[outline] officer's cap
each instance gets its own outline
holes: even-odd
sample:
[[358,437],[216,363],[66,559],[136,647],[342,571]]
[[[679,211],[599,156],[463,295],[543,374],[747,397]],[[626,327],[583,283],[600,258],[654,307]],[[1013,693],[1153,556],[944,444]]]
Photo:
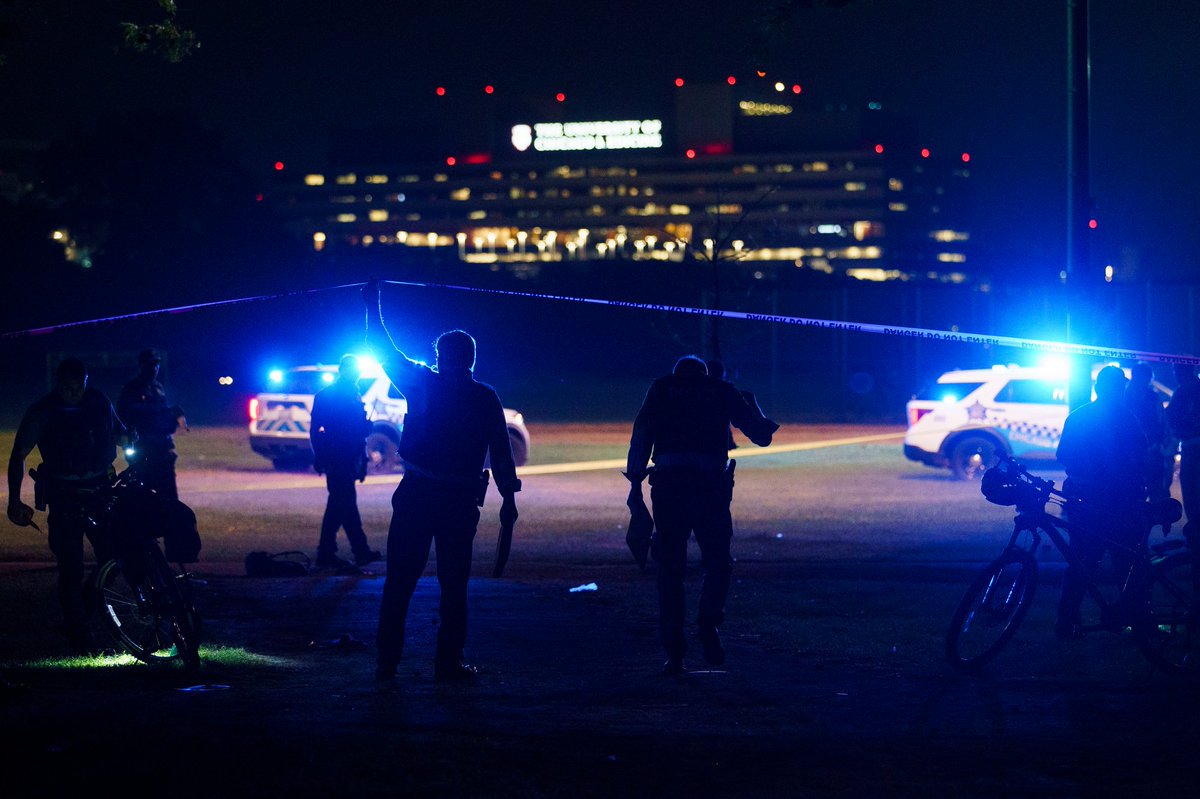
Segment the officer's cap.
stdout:
[[141,351],[138,355],[138,362],[140,366],[145,366],[151,364],[161,364],[163,359],[159,350],[150,348]]

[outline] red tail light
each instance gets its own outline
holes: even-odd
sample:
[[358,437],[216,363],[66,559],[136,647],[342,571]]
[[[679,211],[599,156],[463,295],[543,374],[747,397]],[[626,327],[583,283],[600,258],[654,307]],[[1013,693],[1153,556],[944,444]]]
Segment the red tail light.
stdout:
[[929,413],[931,409],[925,408],[910,408],[908,412],[909,414],[909,426],[911,427],[915,425],[925,414]]
[[257,418],[259,406],[259,402],[257,398],[250,398],[248,406],[248,413],[251,421],[257,421]]

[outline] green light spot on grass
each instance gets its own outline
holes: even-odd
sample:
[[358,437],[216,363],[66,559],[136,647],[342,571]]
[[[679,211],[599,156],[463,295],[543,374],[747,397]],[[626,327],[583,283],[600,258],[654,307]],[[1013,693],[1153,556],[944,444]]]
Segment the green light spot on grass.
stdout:
[[201,662],[233,667],[274,668],[290,669],[298,667],[298,663],[291,659],[254,653],[239,647],[201,647]]
[[[129,668],[162,668],[148,666],[127,653],[122,653],[117,655],[72,656],[48,658],[26,661],[13,661],[3,664],[5,668],[15,668],[34,671]],[[254,653],[239,647],[200,647],[201,664],[233,668],[272,669],[298,669],[298,663],[291,659]],[[168,668],[177,668],[182,664],[173,661],[163,664]]]
[[48,658],[11,664],[27,669],[38,670],[83,669],[91,669],[136,666],[140,662],[127,653],[118,655],[73,656],[54,658]]

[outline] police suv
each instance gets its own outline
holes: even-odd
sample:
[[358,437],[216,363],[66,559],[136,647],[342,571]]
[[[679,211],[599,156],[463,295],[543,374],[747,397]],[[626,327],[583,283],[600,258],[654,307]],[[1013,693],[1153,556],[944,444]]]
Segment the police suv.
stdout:
[[[948,467],[958,479],[979,479],[1000,453],[1022,460],[1054,462],[1063,424],[1068,413],[1068,375],[1063,367],[995,366],[989,369],[954,370],[941,375],[933,386],[914,396],[906,405],[908,428],[904,443],[904,454],[908,459],[939,468]],[[1154,380],[1152,386],[1166,401],[1171,396],[1171,390]]]
[[[249,439],[252,450],[271,460],[277,470],[305,469],[313,463],[310,439],[311,412],[315,394],[336,380],[338,365],[315,364],[274,371],[269,375],[272,390],[257,395],[249,401]],[[407,403],[373,359],[360,356],[359,390],[373,428],[366,441],[370,470],[377,472],[390,471],[400,465],[398,449]],[[506,407],[504,412],[515,462],[519,467],[527,462],[530,442],[522,414]]]

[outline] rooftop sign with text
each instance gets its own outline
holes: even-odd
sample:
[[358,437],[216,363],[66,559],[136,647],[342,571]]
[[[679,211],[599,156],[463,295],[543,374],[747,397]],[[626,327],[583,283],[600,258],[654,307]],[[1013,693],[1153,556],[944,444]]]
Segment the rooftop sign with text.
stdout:
[[662,121],[658,119],[581,122],[520,124],[511,127],[511,140],[515,149],[522,152],[532,148],[540,152],[626,149],[654,149],[662,147]]

